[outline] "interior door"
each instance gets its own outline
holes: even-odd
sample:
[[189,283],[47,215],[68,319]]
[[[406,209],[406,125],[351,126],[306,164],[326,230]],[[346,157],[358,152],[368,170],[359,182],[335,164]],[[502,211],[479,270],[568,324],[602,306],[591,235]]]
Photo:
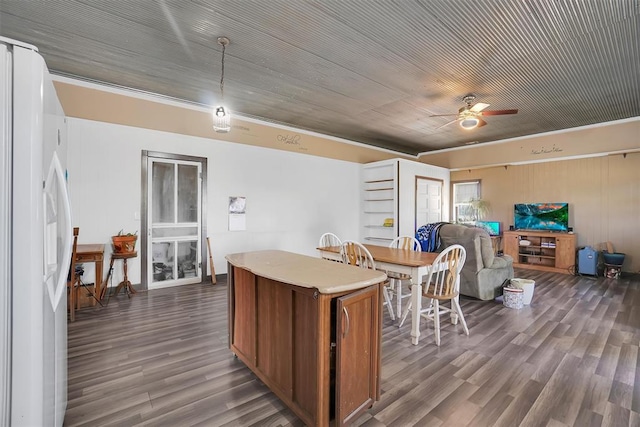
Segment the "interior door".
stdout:
[[[365,411],[378,399],[381,332],[381,305],[379,301],[380,285],[374,285],[337,299],[336,320],[337,324],[336,353],[336,425],[341,426],[350,423]],[[368,359],[364,359],[361,355],[369,355]]]
[[435,223],[442,221],[442,192],[443,182],[439,180],[422,177],[416,177],[416,183],[415,187],[416,195],[416,219],[415,230],[424,224]]
[[195,161],[148,157],[147,174],[148,183],[147,218],[147,276],[150,289],[202,282],[202,259],[201,249],[202,221],[201,215],[202,193],[202,164]]

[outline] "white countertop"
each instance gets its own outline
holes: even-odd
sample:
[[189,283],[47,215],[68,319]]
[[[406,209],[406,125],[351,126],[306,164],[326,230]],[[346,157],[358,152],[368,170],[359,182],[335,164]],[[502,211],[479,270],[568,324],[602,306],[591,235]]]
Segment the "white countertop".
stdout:
[[289,252],[276,250],[260,251],[230,254],[225,257],[232,265],[250,271],[258,276],[293,285],[309,288],[316,288],[320,293],[329,294],[358,289],[386,281],[386,273],[375,270],[365,269],[327,260]]

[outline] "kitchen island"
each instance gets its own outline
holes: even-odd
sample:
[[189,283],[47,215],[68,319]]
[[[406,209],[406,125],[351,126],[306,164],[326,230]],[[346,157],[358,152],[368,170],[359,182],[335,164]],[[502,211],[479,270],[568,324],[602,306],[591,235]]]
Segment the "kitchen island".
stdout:
[[295,413],[309,426],[328,426],[332,420],[336,426],[347,425],[373,405],[380,395],[381,319],[381,285],[387,278],[383,272],[363,269],[330,261],[282,251],[268,250],[227,255],[228,266],[229,320],[229,348]]

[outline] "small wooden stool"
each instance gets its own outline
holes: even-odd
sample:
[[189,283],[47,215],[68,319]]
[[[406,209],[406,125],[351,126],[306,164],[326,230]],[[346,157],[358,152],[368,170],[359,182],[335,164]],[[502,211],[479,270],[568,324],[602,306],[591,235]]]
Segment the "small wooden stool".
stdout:
[[112,274],[114,261],[118,259],[123,260],[123,280],[117,286],[112,296],[116,296],[122,288],[130,299],[131,294],[135,294],[136,292],[131,283],[128,279],[127,259],[137,257],[137,253],[135,250],[134,252],[120,253],[112,253],[110,263],[108,274],[101,290],[100,300],[104,298],[104,294],[108,288],[108,282]]

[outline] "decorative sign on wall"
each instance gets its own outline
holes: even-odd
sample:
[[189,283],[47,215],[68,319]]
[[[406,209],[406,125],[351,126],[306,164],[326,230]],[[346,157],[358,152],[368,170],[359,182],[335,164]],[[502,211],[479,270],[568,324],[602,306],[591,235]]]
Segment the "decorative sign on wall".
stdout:
[[302,136],[298,134],[277,134],[277,141],[290,148],[295,149],[302,151],[307,151],[308,149],[302,145],[301,140]]
[[229,231],[242,231],[246,230],[246,197],[235,196],[231,196],[229,199]]
[[545,154],[558,153],[563,151],[563,149],[559,147],[558,148],[555,144],[551,147],[544,147],[544,146],[539,149],[531,149],[530,155],[541,155]]

